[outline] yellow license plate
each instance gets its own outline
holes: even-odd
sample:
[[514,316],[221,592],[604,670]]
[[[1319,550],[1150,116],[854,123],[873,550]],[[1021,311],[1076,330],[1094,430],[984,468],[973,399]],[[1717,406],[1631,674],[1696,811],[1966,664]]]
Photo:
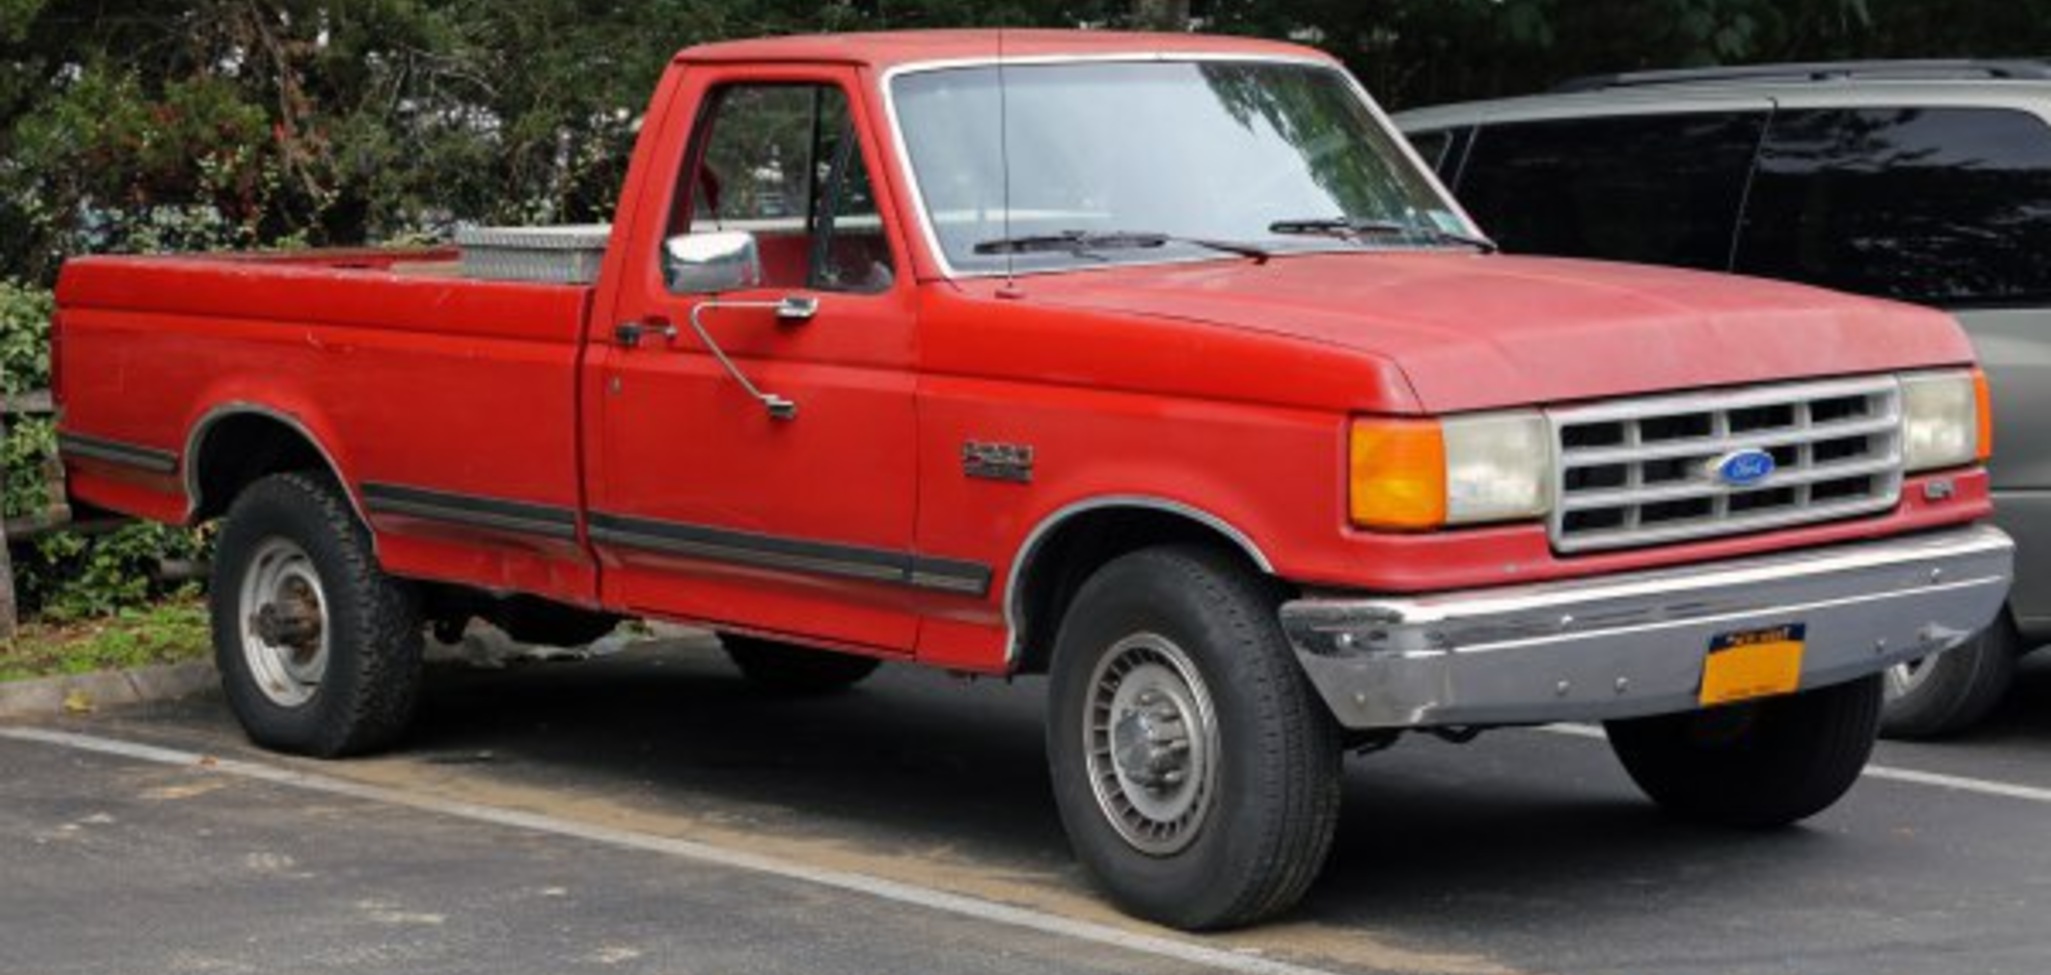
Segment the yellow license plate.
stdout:
[[1768,628],[1723,633],[1712,638],[1705,661],[1699,697],[1700,705],[1709,706],[1793,692],[1799,687],[1806,625],[1797,623]]

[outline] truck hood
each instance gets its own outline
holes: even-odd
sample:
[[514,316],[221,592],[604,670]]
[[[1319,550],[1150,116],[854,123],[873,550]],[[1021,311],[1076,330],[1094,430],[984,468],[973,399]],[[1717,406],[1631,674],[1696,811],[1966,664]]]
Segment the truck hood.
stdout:
[[1670,269],[1574,260],[1464,254],[1347,252],[1281,256],[1263,265],[1247,261],[1129,267],[1031,278],[1025,287],[1031,301],[1059,307],[1169,318],[1308,341],[1388,360],[1407,378],[1422,409],[1434,413],[1553,403],[1661,391],[1968,363],[1973,352],[1954,320],[1937,311],[1772,281]]

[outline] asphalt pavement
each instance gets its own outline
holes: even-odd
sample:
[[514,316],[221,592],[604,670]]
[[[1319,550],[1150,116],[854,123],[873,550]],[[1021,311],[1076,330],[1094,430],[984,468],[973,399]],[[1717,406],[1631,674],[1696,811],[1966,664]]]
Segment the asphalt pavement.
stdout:
[[1348,763],[1346,810],[1330,867],[1301,908],[1281,922],[1222,937],[1194,938],[1130,922],[1097,900],[1066,851],[1042,769],[1040,680],[974,681],[894,666],[847,695],[785,700],[752,691],[707,645],[685,641],[586,662],[433,669],[420,725],[396,754],[333,764],[282,758],[247,746],[216,696],[0,730],[0,973],[227,972],[755,973],[1010,972],[1526,973],[2029,973],[2051,972],[2051,666],[2027,666],[2021,691],[1987,731],[1948,745],[1883,745],[1872,773],[1838,806],[1796,829],[1750,834],[1687,826],[1661,816],[1639,797],[1600,740],[1578,729],[1498,731],[1462,747],[1420,737]]

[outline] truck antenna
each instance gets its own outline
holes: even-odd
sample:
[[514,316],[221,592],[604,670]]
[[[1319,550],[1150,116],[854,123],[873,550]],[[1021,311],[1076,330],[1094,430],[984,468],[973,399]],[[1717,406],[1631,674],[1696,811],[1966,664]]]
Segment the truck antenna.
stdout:
[[[1012,239],[1011,218],[1011,181],[1008,146],[1008,113],[1005,56],[1005,27],[1000,19],[996,29],[997,62],[996,68],[999,102],[999,124],[1002,238],[1007,241]],[[1024,297],[1015,279],[1015,249],[1007,246],[1004,251],[1004,281],[996,293],[998,298],[1013,299]]]

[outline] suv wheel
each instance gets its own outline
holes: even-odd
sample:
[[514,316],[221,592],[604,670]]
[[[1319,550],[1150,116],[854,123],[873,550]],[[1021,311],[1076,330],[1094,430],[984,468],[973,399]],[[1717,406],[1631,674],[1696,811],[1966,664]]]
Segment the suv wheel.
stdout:
[[2001,702],[2012,685],[2020,651],[2020,637],[2011,619],[2005,614],[1985,631],[1942,653],[1898,665],[1886,671],[1882,734],[1895,739],[1937,738],[1965,731],[1989,715]]

